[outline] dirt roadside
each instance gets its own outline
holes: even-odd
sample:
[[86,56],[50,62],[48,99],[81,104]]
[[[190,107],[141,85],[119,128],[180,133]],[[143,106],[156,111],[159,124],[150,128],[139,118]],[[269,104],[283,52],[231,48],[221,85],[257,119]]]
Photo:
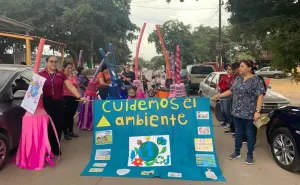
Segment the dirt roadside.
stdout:
[[286,97],[290,100],[291,105],[295,105],[300,106],[300,82],[299,84],[293,83],[292,84],[291,79],[287,78],[285,79],[272,79],[270,83],[271,88],[275,91],[281,94]]

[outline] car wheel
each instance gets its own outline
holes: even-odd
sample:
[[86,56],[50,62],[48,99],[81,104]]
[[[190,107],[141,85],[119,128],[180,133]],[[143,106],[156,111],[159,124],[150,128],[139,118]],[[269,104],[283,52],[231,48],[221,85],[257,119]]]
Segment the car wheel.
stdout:
[[221,107],[220,102],[217,102],[214,110],[215,115],[217,120],[220,121],[221,121],[221,113],[222,115],[221,111]]
[[9,149],[8,140],[6,136],[0,133],[0,170],[4,167],[7,162],[9,153]]
[[280,79],[282,77],[278,74],[274,74],[273,77],[275,79]]
[[278,165],[282,168],[288,171],[292,172],[299,171],[300,169],[300,158],[297,151],[297,146],[293,137],[289,130],[286,128],[282,128],[282,127],[278,129],[277,129],[272,133],[271,138],[271,150],[273,157]]

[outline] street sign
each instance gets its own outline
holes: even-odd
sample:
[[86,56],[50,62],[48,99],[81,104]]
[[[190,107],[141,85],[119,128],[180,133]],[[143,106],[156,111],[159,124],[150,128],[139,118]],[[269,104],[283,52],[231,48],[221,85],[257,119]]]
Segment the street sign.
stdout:
[[222,50],[223,48],[223,43],[221,42],[216,42],[216,50]]

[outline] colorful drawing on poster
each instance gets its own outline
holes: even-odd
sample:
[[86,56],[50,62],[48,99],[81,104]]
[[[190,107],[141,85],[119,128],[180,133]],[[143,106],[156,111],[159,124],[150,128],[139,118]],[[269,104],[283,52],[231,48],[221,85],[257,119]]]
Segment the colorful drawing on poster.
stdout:
[[198,119],[209,119],[209,112],[204,112],[198,111],[196,112],[197,118]]
[[107,163],[95,163],[94,162],[93,167],[106,167]]
[[129,151],[128,166],[146,167],[165,166],[170,166],[171,164],[171,159],[170,144],[169,135],[160,135],[156,136],[147,136],[129,137]]
[[119,169],[115,172],[120,176],[123,176],[128,174],[130,171],[130,169]]
[[112,130],[107,130],[103,131],[96,131],[95,133],[96,135],[95,140],[96,138],[95,144],[98,145],[112,144]]
[[216,162],[215,156],[211,154],[196,154],[196,162],[197,166],[204,167],[217,167]]
[[213,152],[213,143],[212,138],[203,139],[197,138],[194,139],[195,146],[195,150],[201,152]]
[[109,122],[108,121],[105,116],[102,116],[102,117],[97,125],[97,128],[102,127],[107,127],[111,126]]
[[35,112],[39,102],[40,96],[41,96],[43,87],[46,79],[45,78],[40,76],[37,74],[33,74],[32,82],[30,84],[27,91],[25,96],[21,104],[21,108],[22,107],[26,110],[32,114]]
[[89,172],[93,172],[96,173],[94,172],[99,173],[103,172],[104,169],[102,168],[90,168]]
[[211,169],[207,169],[207,171],[205,173],[206,177],[209,179],[217,180],[218,179],[216,175]]
[[180,173],[168,172],[168,177],[177,178],[182,178],[182,173]]
[[198,127],[198,135],[210,135],[210,127]]
[[95,160],[110,160],[111,154],[111,149],[100,149],[96,150]]
[[147,176],[154,175],[155,171],[153,170],[149,171],[141,171],[141,175],[143,176]]

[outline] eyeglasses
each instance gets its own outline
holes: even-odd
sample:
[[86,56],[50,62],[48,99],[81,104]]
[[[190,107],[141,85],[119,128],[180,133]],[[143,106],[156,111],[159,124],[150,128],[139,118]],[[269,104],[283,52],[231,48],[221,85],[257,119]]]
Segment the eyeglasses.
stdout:
[[49,60],[50,63],[57,63],[57,61],[55,60]]

